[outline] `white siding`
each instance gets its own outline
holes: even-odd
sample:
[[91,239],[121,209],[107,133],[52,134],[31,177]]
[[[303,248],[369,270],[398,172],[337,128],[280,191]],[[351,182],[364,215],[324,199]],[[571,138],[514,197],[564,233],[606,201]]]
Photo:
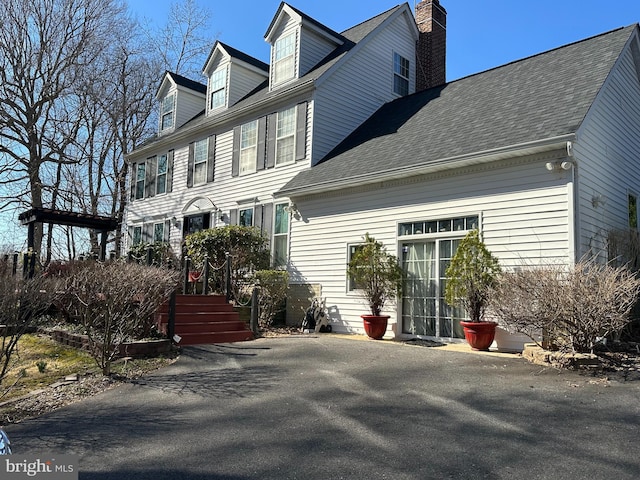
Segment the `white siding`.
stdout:
[[[291,227],[291,274],[294,283],[322,284],[322,296],[326,297],[337,331],[362,332],[361,314],[366,312],[366,307],[356,295],[346,292],[346,280],[347,246],[352,243],[359,243],[366,232],[385,243],[389,250],[398,253],[399,243],[397,232],[399,223],[480,214],[484,238],[490,250],[497,255],[504,266],[534,265],[549,262],[567,262],[571,251],[568,221],[569,216],[568,175],[549,174],[544,165],[547,160],[534,160],[528,164],[491,169],[475,169],[457,175],[427,178],[418,182],[383,186],[375,190],[354,191],[350,193],[294,199],[302,216],[302,220],[293,220]],[[392,315],[390,324],[397,321],[395,308],[385,308],[386,313]]]
[[328,42],[326,39],[322,38],[314,32],[303,27],[300,36],[300,65],[299,76],[301,77],[307,73],[321,60],[334,50],[337,46],[336,44]]
[[205,95],[196,93],[189,90],[179,89],[177,97],[176,116],[176,128],[178,128],[204,110],[206,103]]
[[[640,97],[639,66],[634,60],[631,49],[626,48],[598,96],[579,131],[575,149],[578,179],[580,248],[578,256],[586,254],[599,254],[606,260],[606,235],[611,229],[628,229],[628,211],[627,196],[630,192],[640,196]],[[639,41],[634,37],[633,42]]]
[[240,66],[232,62],[231,66],[229,84],[229,106],[233,105],[267,79],[267,74],[261,75],[255,72]]
[[393,92],[393,51],[410,60],[410,76],[409,93],[415,91],[415,40],[403,16],[398,16],[384,29],[361,48],[323,83],[317,89],[315,99],[317,103],[314,130],[314,148],[312,161],[314,165],[342,140],[381,106],[398,97]]
[[[302,169],[308,166],[308,160],[302,160],[291,164],[263,170],[246,176],[232,177],[233,130],[228,130],[216,136],[215,182],[187,188],[188,144],[175,145],[173,177],[173,192],[149,198],[139,199],[129,203],[127,211],[127,225],[146,223],[156,220],[176,218],[182,222],[184,207],[195,198],[202,197],[208,198],[224,213],[228,215],[230,210],[238,207],[238,201],[249,198],[258,197],[258,203],[267,203],[274,202],[273,194]],[[171,229],[170,242],[175,251],[179,253],[179,248],[182,237],[182,227]],[[307,110],[307,151],[309,151],[310,133],[310,120],[313,110],[310,104]],[[212,227],[221,224],[212,218]],[[278,199],[277,203],[285,203],[288,199]],[[206,139],[206,134],[192,140]],[[158,155],[164,153],[159,151]]]

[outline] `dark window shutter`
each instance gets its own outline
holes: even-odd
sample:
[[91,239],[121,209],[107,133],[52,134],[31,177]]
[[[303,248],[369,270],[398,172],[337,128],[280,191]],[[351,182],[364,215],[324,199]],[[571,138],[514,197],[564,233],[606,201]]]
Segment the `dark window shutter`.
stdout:
[[210,213],[206,213],[204,214],[203,215],[203,223],[202,221],[203,226],[203,230],[209,229],[211,224],[210,219],[211,215]]
[[262,218],[263,206],[261,205],[256,205],[254,206],[253,219],[253,226],[257,228],[261,231],[262,231]]
[[307,121],[307,102],[305,102],[297,105],[296,132],[296,146],[295,159],[300,160],[304,159],[306,155],[306,143]]
[[278,114],[274,113],[267,116],[267,133],[266,156],[266,168],[273,168],[275,165],[276,141],[277,131],[277,115]]
[[135,195],[137,179],[137,165],[136,163],[132,163],[131,165],[130,163],[130,199],[132,202],[135,198]]
[[265,170],[265,160],[266,138],[266,117],[262,117],[258,119],[257,142],[257,159],[256,170]]
[[195,145],[193,142],[189,144],[188,160],[187,183],[187,187],[190,188],[193,186],[194,154],[194,149]]
[[172,193],[173,182],[174,160],[174,150],[169,150],[167,156],[167,176],[166,185],[167,185],[166,189],[167,193]]
[[238,209],[231,209],[229,213],[229,224],[232,225],[238,225]]
[[145,188],[145,197],[151,197],[155,196],[156,184],[156,178],[157,170],[156,157],[154,156],[147,159],[146,163],[146,167]]
[[215,158],[216,136],[212,134],[209,138],[208,149],[207,172],[207,182],[213,182],[214,178],[215,166]]
[[242,127],[238,126],[234,127],[233,134],[233,142],[232,165],[232,176],[239,176],[239,167],[240,145],[240,140],[241,128]]
[[261,230],[264,236],[268,238],[270,243],[273,229],[273,203],[263,204],[262,215],[262,226]]
[[143,233],[142,237],[142,241],[146,243],[152,243],[153,241],[153,225],[154,224],[150,223],[148,224],[144,224],[142,229]]

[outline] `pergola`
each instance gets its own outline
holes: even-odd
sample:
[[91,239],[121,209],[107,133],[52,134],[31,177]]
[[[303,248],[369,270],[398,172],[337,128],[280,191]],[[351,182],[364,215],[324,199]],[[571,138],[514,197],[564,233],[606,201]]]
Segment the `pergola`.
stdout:
[[28,226],[28,248],[33,250],[34,242],[34,231],[36,223],[44,223],[79,227],[93,229],[101,234],[100,243],[100,260],[105,260],[106,256],[106,245],[108,232],[116,230],[118,226],[118,222],[115,218],[81,213],[43,208],[33,208],[22,213],[18,217],[22,224]]

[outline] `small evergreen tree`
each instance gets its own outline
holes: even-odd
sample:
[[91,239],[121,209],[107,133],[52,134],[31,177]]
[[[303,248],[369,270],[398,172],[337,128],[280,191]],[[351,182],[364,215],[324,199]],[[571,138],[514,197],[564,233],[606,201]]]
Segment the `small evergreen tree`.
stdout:
[[486,307],[488,303],[490,290],[495,283],[500,270],[498,258],[494,257],[480,238],[478,230],[473,230],[466,235],[459,245],[446,272],[447,282],[445,290],[445,301],[451,305],[458,304],[464,308],[472,322],[479,322],[483,320]]
[[383,244],[366,233],[364,238],[365,242],[354,252],[348,267],[348,274],[353,280],[362,297],[366,300],[373,315],[379,316],[384,305],[390,301],[394,300],[401,290],[403,275],[403,271],[399,265],[396,256],[387,252]]

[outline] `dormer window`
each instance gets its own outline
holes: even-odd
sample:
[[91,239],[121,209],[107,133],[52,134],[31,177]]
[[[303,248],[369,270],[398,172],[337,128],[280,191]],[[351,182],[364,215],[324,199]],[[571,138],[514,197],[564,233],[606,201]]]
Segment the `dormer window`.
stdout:
[[277,84],[290,79],[294,77],[294,69],[295,63],[294,59],[295,47],[295,33],[292,33],[276,41],[274,47],[274,71],[273,82]]
[[226,91],[227,69],[226,67],[212,73],[210,80],[210,109],[212,110],[224,106],[226,102]]
[[409,79],[410,65],[409,60],[394,52],[394,82],[393,86],[394,92],[399,95],[404,96],[409,93]]
[[173,128],[174,124],[174,118],[175,92],[174,94],[168,95],[163,99],[161,109],[161,130]]

